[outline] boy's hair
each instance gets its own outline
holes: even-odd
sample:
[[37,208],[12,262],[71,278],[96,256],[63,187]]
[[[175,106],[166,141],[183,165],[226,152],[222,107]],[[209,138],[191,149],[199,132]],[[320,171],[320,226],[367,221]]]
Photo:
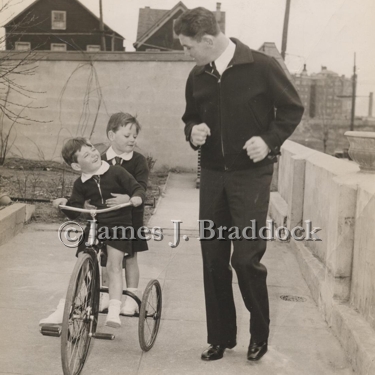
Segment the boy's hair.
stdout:
[[115,133],[119,130],[120,127],[128,126],[126,125],[131,124],[135,125],[137,133],[138,134],[141,129],[141,127],[136,117],[128,113],[119,112],[117,113],[116,113],[111,116],[107,126],[106,133],[108,137],[109,130]]
[[214,36],[218,35],[220,31],[220,28],[217,22],[215,15],[210,11],[203,7],[199,7],[189,10],[185,11],[175,22],[174,28],[174,32],[178,35],[182,34],[187,37],[190,37],[198,41],[200,41],[203,35],[206,34]]
[[83,146],[93,147],[92,146],[92,144],[85,138],[81,137],[77,137],[75,138],[69,139],[64,145],[62,149],[61,154],[64,160],[70,167],[72,163],[77,163],[77,157],[76,153],[80,151]]

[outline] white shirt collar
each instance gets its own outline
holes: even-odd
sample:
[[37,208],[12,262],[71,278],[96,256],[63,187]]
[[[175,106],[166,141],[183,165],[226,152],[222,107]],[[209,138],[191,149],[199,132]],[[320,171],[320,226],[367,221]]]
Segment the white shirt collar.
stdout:
[[232,59],[234,55],[236,46],[229,38],[229,42],[227,47],[224,51],[215,61],[216,68],[218,72],[219,72],[221,76],[225,70],[228,66],[229,63]]
[[107,172],[110,166],[106,161],[102,161],[102,163],[98,170],[94,173],[90,174],[82,173],[81,178],[82,182],[84,183],[95,175],[102,175]]
[[129,153],[124,153],[119,155],[113,150],[112,145],[106,152],[106,156],[108,161],[112,160],[112,164],[115,164],[115,160],[114,159],[115,157],[119,157],[123,159],[124,160],[128,160],[132,159],[134,151],[133,153],[133,151]]

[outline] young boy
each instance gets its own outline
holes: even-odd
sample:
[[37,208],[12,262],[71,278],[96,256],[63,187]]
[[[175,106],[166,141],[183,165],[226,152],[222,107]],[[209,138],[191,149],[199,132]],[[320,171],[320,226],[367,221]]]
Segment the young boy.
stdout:
[[[62,198],[53,203],[78,207],[83,207],[86,201],[90,201],[92,205],[100,209],[123,203],[130,201],[134,207],[140,206],[144,200],[145,194],[144,190],[129,173],[119,166],[111,166],[106,162],[101,160],[100,154],[90,142],[84,138],[70,139],[63,147],[62,152],[63,159],[75,170],[81,172],[81,177],[76,180],[74,184],[72,194],[69,200]],[[125,254],[132,255],[131,241],[118,238],[113,240],[109,239],[103,240],[107,247],[107,264],[109,287],[109,304],[106,325],[117,328],[122,325],[119,317],[121,305],[121,298],[123,289],[122,280],[122,262]],[[107,227],[113,236],[113,227],[123,227],[132,226],[132,209],[128,207],[97,215],[98,231],[103,227]],[[63,212],[71,219],[78,217],[79,213],[68,211]],[[115,203],[112,196],[116,196]]]
[[[138,135],[141,128],[139,122],[135,117],[128,113],[119,112],[112,115],[108,123],[106,132],[111,145],[107,151],[102,155],[102,159],[113,165],[119,165],[129,172],[144,189],[146,192],[148,181],[149,170],[146,158],[141,154],[134,150]],[[137,239],[132,241],[133,250],[132,255],[124,258],[125,277],[128,292],[137,293],[139,281],[139,269],[137,261],[137,252],[148,250],[147,242],[144,238],[144,233],[138,236],[139,229],[143,227],[144,204],[133,208],[133,226]],[[126,297],[121,313],[125,315],[133,315],[137,312],[138,306],[135,301],[131,298]],[[121,197],[117,196],[108,200],[108,205],[114,205],[119,204]],[[101,297],[101,310],[106,308],[106,293]]]
[[[141,127],[137,119],[133,115],[126,113],[120,112],[112,115],[108,123],[106,132],[111,145],[109,149],[102,155],[102,160],[107,161],[113,165],[119,164],[128,171],[145,190],[147,189],[149,170],[146,158],[141,154],[133,150]],[[127,288],[129,292],[137,293],[139,281],[139,270],[137,260],[137,252],[148,250],[147,240],[139,238],[132,241],[132,252],[133,256],[128,255],[123,260]],[[56,310],[48,317],[40,321],[39,325],[50,324],[61,324],[65,300],[61,300]],[[137,207],[133,207],[133,226],[135,234],[137,235],[139,228],[143,227],[144,204]],[[121,309],[121,314],[128,315],[133,315],[138,311],[138,306],[135,301],[131,298],[126,297],[125,302]],[[121,194],[112,194],[112,198],[106,200],[107,206],[111,206],[123,203]],[[100,304],[100,311],[107,309],[109,304],[109,298],[107,293],[101,293]],[[93,202],[85,201],[85,208],[95,208]],[[107,271],[103,267],[103,282],[106,282]]]

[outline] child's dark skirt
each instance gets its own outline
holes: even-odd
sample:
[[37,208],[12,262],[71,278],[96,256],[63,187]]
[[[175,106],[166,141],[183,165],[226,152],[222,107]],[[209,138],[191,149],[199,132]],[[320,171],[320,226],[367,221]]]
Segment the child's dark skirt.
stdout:
[[[148,245],[146,239],[148,235],[142,229],[139,233],[139,229],[143,226],[139,225],[133,227],[129,226],[111,225],[106,227],[98,225],[97,232],[97,239],[105,246],[102,246],[101,265],[105,267],[107,260],[107,252],[106,245],[110,246],[124,253],[124,257],[123,268],[127,258],[132,258],[135,252],[139,252],[148,250]],[[84,233],[84,238],[78,246],[76,256],[81,252],[84,251],[87,246],[85,244],[88,240],[89,226],[86,226]]]

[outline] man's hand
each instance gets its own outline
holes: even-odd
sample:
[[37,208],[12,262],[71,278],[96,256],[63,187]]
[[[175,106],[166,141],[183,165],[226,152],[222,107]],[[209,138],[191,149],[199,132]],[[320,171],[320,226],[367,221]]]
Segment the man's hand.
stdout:
[[195,146],[199,146],[203,145],[206,141],[207,136],[211,136],[210,128],[204,123],[203,123],[193,126],[190,139],[192,144]]
[[250,138],[245,144],[243,148],[247,151],[247,153],[250,158],[254,163],[258,162],[262,160],[267,156],[270,151],[269,147],[268,146],[261,137],[257,136],[253,136],[255,137]]
[[106,200],[106,204],[108,207],[112,207],[123,203],[128,203],[130,199],[129,195],[125,194],[116,194],[112,193],[110,194],[114,197]]
[[97,208],[96,206],[92,205],[89,203],[91,200],[86,200],[84,203],[84,209],[92,210]]
[[61,205],[65,206],[67,202],[67,199],[65,198],[58,198],[52,201],[53,207],[58,208],[59,208],[59,205]]
[[134,207],[136,207],[142,204],[142,198],[137,196],[135,196],[131,198],[130,201]]

